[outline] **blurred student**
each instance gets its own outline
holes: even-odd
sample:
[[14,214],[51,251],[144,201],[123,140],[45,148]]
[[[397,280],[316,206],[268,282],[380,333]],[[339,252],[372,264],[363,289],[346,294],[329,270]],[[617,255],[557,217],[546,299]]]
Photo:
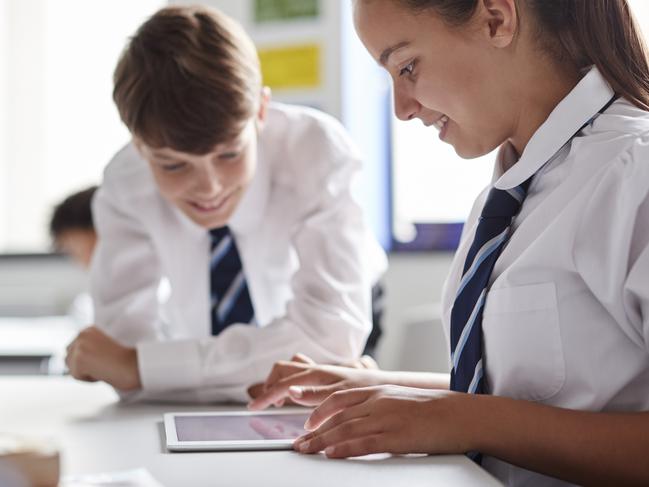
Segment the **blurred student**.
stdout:
[[97,235],[94,227],[91,206],[92,199],[97,190],[97,186],[93,186],[68,196],[54,208],[49,227],[51,237],[56,250],[69,256],[84,268],[88,270],[97,241]]
[[[99,241],[91,272],[92,294],[96,309],[96,325],[81,332],[68,349],[67,361],[72,375],[83,380],[104,380],[132,398],[190,399],[200,401],[245,400],[247,387],[261,380],[274,361],[301,350],[323,362],[350,362],[359,357],[371,332],[371,291],[386,267],[386,259],[365,222],[361,209],[352,196],[352,184],[361,169],[361,158],[337,120],[312,109],[270,103],[270,92],[262,83],[257,55],[251,40],[236,22],[215,10],[201,7],[171,7],[160,10],[140,27],[124,51],[115,72],[114,98],[119,112],[134,139],[110,161],[93,207]],[[171,288],[166,317],[162,317],[155,293],[161,278],[167,278]]]
[[[89,269],[91,260],[97,243],[97,236],[94,226],[91,208],[92,199],[96,192],[98,186],[93,186],[70,195],[54,207],[50,221],[49,230],[54,249],[58,252],[68,256],[85,270]],[[85,291],[75,297],[67,312],[79,327],[86,326],[94,320],[94,315],[92,301],[88,293]]]
[[267,380],[267,392],[250,406],[262,408],[286,397],[317,407],[306,425],[313,431],[295,442],[295,449],[308,454],[322,450],[335,459],[380,452],[445,454],[466,452],[508,486],[649,485],[649,261],[649,65],[644,44],[626,0],[354,0],[355,29],[373,58],[389,72],[394,82],[395,113],[401,120],[419,120],[438,129],[440,138],[464,158],[480,156],[499,147],[492,183],[479,195],[467,221],[442,297],[443,319],[450,343],[451,375],[350,369],[298,361],[277,363]]

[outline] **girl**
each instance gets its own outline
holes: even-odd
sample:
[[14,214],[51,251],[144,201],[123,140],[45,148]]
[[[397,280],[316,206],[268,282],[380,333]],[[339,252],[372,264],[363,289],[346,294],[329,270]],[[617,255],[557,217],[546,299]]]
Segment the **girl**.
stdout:
[[349,369],[298,362],[277,363],[266,382],[266,394],[250,405],[255,409],[289,398],[304,404],[319,404],[306,425],[313,431],[296,441],[295,449],[307,453],[320,451],[337,458],[379,452],[468,453],[507,485],[649,484],[649,317],[649,102],[649,71],[642,41],[625,0],[355,0],[355,28],[371,55],[390,73],[394,83],[395,111],[402,120],[418,119],[439,129],[439,136],[465,158],[479,156],[499,147],[492,184],[476,199],[448,277],[442,301],[444,323],[450,339],[451,376]]

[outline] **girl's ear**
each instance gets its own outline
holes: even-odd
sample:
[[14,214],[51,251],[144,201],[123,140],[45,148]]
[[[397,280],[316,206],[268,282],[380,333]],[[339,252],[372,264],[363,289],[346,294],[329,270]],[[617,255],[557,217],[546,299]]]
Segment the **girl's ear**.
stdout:
[[266,119],[268,107],[271,99],[271,90],[268,86],[264,86],[261,91],[260,101],[259,108],[257,115],[256,120],[257,129],[259,130],[263,128]]
[[501,48],[508,47],[514,41],[518,28],[518,14],[515,0],[479,0],[478,5],[478,17],[480,24],[480,29],[485,35],[488,40],[494,47]]

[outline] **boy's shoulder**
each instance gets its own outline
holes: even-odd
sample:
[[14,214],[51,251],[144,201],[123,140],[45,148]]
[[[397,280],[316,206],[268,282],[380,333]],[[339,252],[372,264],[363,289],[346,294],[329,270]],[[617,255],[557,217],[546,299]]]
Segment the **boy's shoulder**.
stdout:
[[332,116],[320,110],[313,107],[302,105],[290,104],[279,102],[272,102],[269,104],[268,117],[269,115],[268,123],[283,125],[305,124],[314,129],[329,130],[327,129],[335,130],[342,129],[342,126],[338,120]]
[[133,143],[129,142],[117,152],[109,162],[104,170],[102,186],[105,186],[112,193],[119,197],[133,197],[139,195],[143,195],[155,192],[155,184],[153,178],[145,160],[140,156]]
[[334,166],[360,160],[360,153],[342,124],[333,116],[311,107],[278,103],[273,102],[270,106],[267,121],[260,138],[263,152],[269,155],[273,155],[285,161],[289,160],[299,164],[308,159],[313,163],[320,159],[325,165]]

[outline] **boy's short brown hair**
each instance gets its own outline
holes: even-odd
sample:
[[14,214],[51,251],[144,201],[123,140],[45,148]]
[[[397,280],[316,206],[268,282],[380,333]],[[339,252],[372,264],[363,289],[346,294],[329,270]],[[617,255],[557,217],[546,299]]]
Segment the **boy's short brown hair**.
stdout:
[[113,96],[122,120],[133,134],[152,147],[168,147],[178,151],[199,154],[209,153],[217,145],[236,137],[258,109],[261,89],[261,77],[258,57],[254,45],[240,25],[215,9],[200,6],[164,7],[144,23],[131,39],[122,54],[115,71]]

